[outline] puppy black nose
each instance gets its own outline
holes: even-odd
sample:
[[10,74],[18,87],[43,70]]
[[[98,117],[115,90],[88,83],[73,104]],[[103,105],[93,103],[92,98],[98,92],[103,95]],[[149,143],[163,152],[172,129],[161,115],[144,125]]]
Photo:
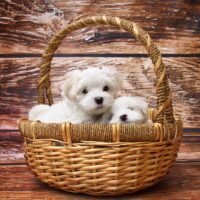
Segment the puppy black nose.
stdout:
[[100,105],[103,103],[103,97],[96,97],[95,100],[96,103]]
[[126,121],[128,118],[127,114],[124,114],[120,116],[121,121]]

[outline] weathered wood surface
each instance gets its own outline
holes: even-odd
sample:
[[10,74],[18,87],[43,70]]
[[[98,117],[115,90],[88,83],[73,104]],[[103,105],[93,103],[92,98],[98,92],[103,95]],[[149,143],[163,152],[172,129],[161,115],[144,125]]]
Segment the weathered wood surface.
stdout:
[[[0,164],[23,164],[25,163],[24,156],[23,141],[21,137],[19,132],[15,131],[0,131]],[[178,155],[177,160],[177,162],[193,162],[200,161],[200,133],[198,132],[184,132],[184,134]]]
[[[42,53],[49,40],[58,30],[72,21],[88,15],[104,14],[122,17],[133,20],[149,32],[163,54],[173,54],[174,57],[164,57],[174,98],[175,111],[183,119],[184,127],[200,128],[200,70],[199,66],[200,60],[199,53],[200,39],[200,2],[196,0],[156,1],[109,0],[105,1],[73,0],[38,0],[34,1],[16,0],[0,0],[0,53],[5,57],[8,53],[11,58],[0,58],[0,200],[35,199],[89,199],[93,200],[98,198],[85,195],[80,195],[63,192],[49,187],[37,179],[28,169],[25,164],[23,149],[23,141],[17,129],[17,121],[22,117],[26,117],[28,111],[36,102],[37,98],[36,83],[38,72],[37,66],[40,60],[38,57],[34,58],[34,54]],[[85,58],[81,57],[55,58],[53,62],[52,79],[53,92],[56,102],[60,99],[59,86],[63,78],[63,73],[67,70],[92,66],[116,66],[122,73],[125,81],[123,94],[129,93],[148,97],[149,104],[155,107],[155,98],[154,77],[150,60],[144,57],[123,57],[125,53],[136,54],[146,53],[141,44],[125,32],[103,26],[98,26],[93,28],[88,27],[75,32],[64,40],[56,53],[63,54],[88,54]],[[185,132],[180,148],[176,164],[163,181],[147,190],[118,198],[121,199],[152,199],[175,200],[184,199],[199,200],[200,196],[200,132]],[[100,57],[92,58],[91,53],[120,53],[122,57]],[[15,54],[29,54],[29,58],[21,57]],[[112,197],[99,199],[117,199]]]
[[[32,106],[36,104],[37,96],[37,82],[38,70],[37,65],[39,64],[40,58],[30,58],[6,59],[0,58],[0,72],[1,76],[0,83],[0,111],[1,113],[0,118],[1,122],[0,129],[16,129],[17,123],[18,120],[27,116],[27,112]],[[56,101],[60,99],[60,93],[59,89],[64,74],[66,70],[71,70],[77,68],[81,69],[92,66],[96,67],[105,66],[115,66],[120,70],[123,76],[124,82],[123,90],[122,94],[130,94],[143,96],[147,97],[148,101],[150,102],[150,106],[155,106],[156,99],[155,92],[155,78],[151,62],[149,58],[138,58],[134,57],[124,58],[105,58],[97,57],[98,58],[85,57],[87,58],[79,57],[74,58],[70,57],[68,58],[54,58],[52,66],[52,83],[53,93]],[[200,92],[200,70],[199,66],[200,58],[196,57],[190,57],[186,58],[164,58],[173,94],[175,113],[183,118],[184,127],[200,127],[200,102],[199,98]]]
[[5,131],[0,131],[0,164],[4,163],[5,164],[13,164],[11,163],[20,164],[24,164],[25,162],[24,156],[23,141],[22,137],[21,137],[19,132],[15,131],[9,131],[11,132]]
[[[191,0],[165,1],[148,1],[142,0],[138,1],[126,0],[90,1],[81,0],[77,1],[71,0],[42,0],[38,1],[16,0],[1,0],[0,5],[0,43],[1,53],[41,53],[52,35],[59,29],[70,22],[81,17],[102,14],[124,17],[132,20],[142,26],[145,30],[149,32],[151,36],[163,53],[180,53],[184,54],[193,53],[200,53],[199,49],[200,43],[200,2]],[[86,53],[90,52],[131,53],[144,53],[145,49],[128,34],[111,28],[99,26],[92,29],[87,27],[70,35],[59,49],[59,53]]]
[[[98,199],[96,198],[91,196],[80,194],[74,194],[65,192],[51,188],[37,179],[28,169],[25,165],[11,165],[13,166],[2,165],[0,168],[0,178],[1,182],[0,187],[0,200],[15,199],[32,199],[36,200],[41,199],[60,199],[67,200],[82,199],[84,200],[89,199],[93,200]],[[126,199],[129,200],[133,199],[144,200],[149,199],[176,200],[182,199],[193,200],[198,200],[200,196],[200,162],[193,163],[176,163],[169,174],[160,182],[156,185],[143,191],[138,192],[134,194],[131,194],[116,198],[122,200]],[[108,199],[113,200],[117,197],[97,197],[100,199]]]

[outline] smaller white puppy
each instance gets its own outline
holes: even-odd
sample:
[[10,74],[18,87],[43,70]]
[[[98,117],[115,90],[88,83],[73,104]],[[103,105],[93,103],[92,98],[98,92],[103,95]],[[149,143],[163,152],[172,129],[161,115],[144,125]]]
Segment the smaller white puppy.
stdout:
[[110,119],[110,123],[134,123],[136,124],[149,123],[147,112],[148,108],[148,104],[143,97],[131,97],[126,96],[122,97],[116,98],[112,106],[111,111]]
[[93,123],[112,106],[113,101],[121,87],[121,77],[118,72],[115,68],[101,67],[103,68],[89,68],[81,71],[79,70],[75,70],[66,74],[64,83],[61,87],[62,93],[64,100],[51,106],[45,105],[38,105],[32,108],[29,113],[29,120],[38,120],[42,122],[51,123],[55,123],[70,122],[74,124],[85,123]]

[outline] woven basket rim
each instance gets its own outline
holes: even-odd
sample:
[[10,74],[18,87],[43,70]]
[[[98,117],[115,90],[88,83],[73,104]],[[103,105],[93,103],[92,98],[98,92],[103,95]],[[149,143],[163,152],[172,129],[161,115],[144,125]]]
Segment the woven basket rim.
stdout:
[[[105,142],[109,143],[116,142],[114,143],[121,142],[125,143],[140,142],[152,142],[169,141],[181,137],[182,129],[182,122],[179,118],[175,118],[175,123],[171,124],[170,123],[162,124],[156,122],[151,124],[104,124],[82,124],[60,123],[45,123],[37,121],[31,121],[26,119],[22,119],[19,123],[19,129],[22,136],[26,139],[50,139],[68,143],[70,137],[70,143],[79,143],[84,141],[90,142]],[[66,126],[68,126],[70,130],[66,131]],[[118,125],[118,129],[116,128]]]

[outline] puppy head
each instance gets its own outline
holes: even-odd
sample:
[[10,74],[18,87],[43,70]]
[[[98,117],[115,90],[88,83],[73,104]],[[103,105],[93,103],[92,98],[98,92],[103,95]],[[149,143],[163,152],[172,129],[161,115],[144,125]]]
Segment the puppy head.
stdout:
[[118,97],[114,102],[112,108],[112,115],[110,123],[138,123],[136,124],[142,123],[146,123],[147,121],[147,111],[148,105],[144,98],[138,97]]
[[121,87],[122,81],[120,76],[116,69],[103,67],[104,68],[89,68],[82,71],[76,70],[66,74],[64,83],[61,88],[65,97],[72,101],[76,103],[82,110],[90,115],[98,115],[103,113],[109,108],[110,108],[117,93]]

